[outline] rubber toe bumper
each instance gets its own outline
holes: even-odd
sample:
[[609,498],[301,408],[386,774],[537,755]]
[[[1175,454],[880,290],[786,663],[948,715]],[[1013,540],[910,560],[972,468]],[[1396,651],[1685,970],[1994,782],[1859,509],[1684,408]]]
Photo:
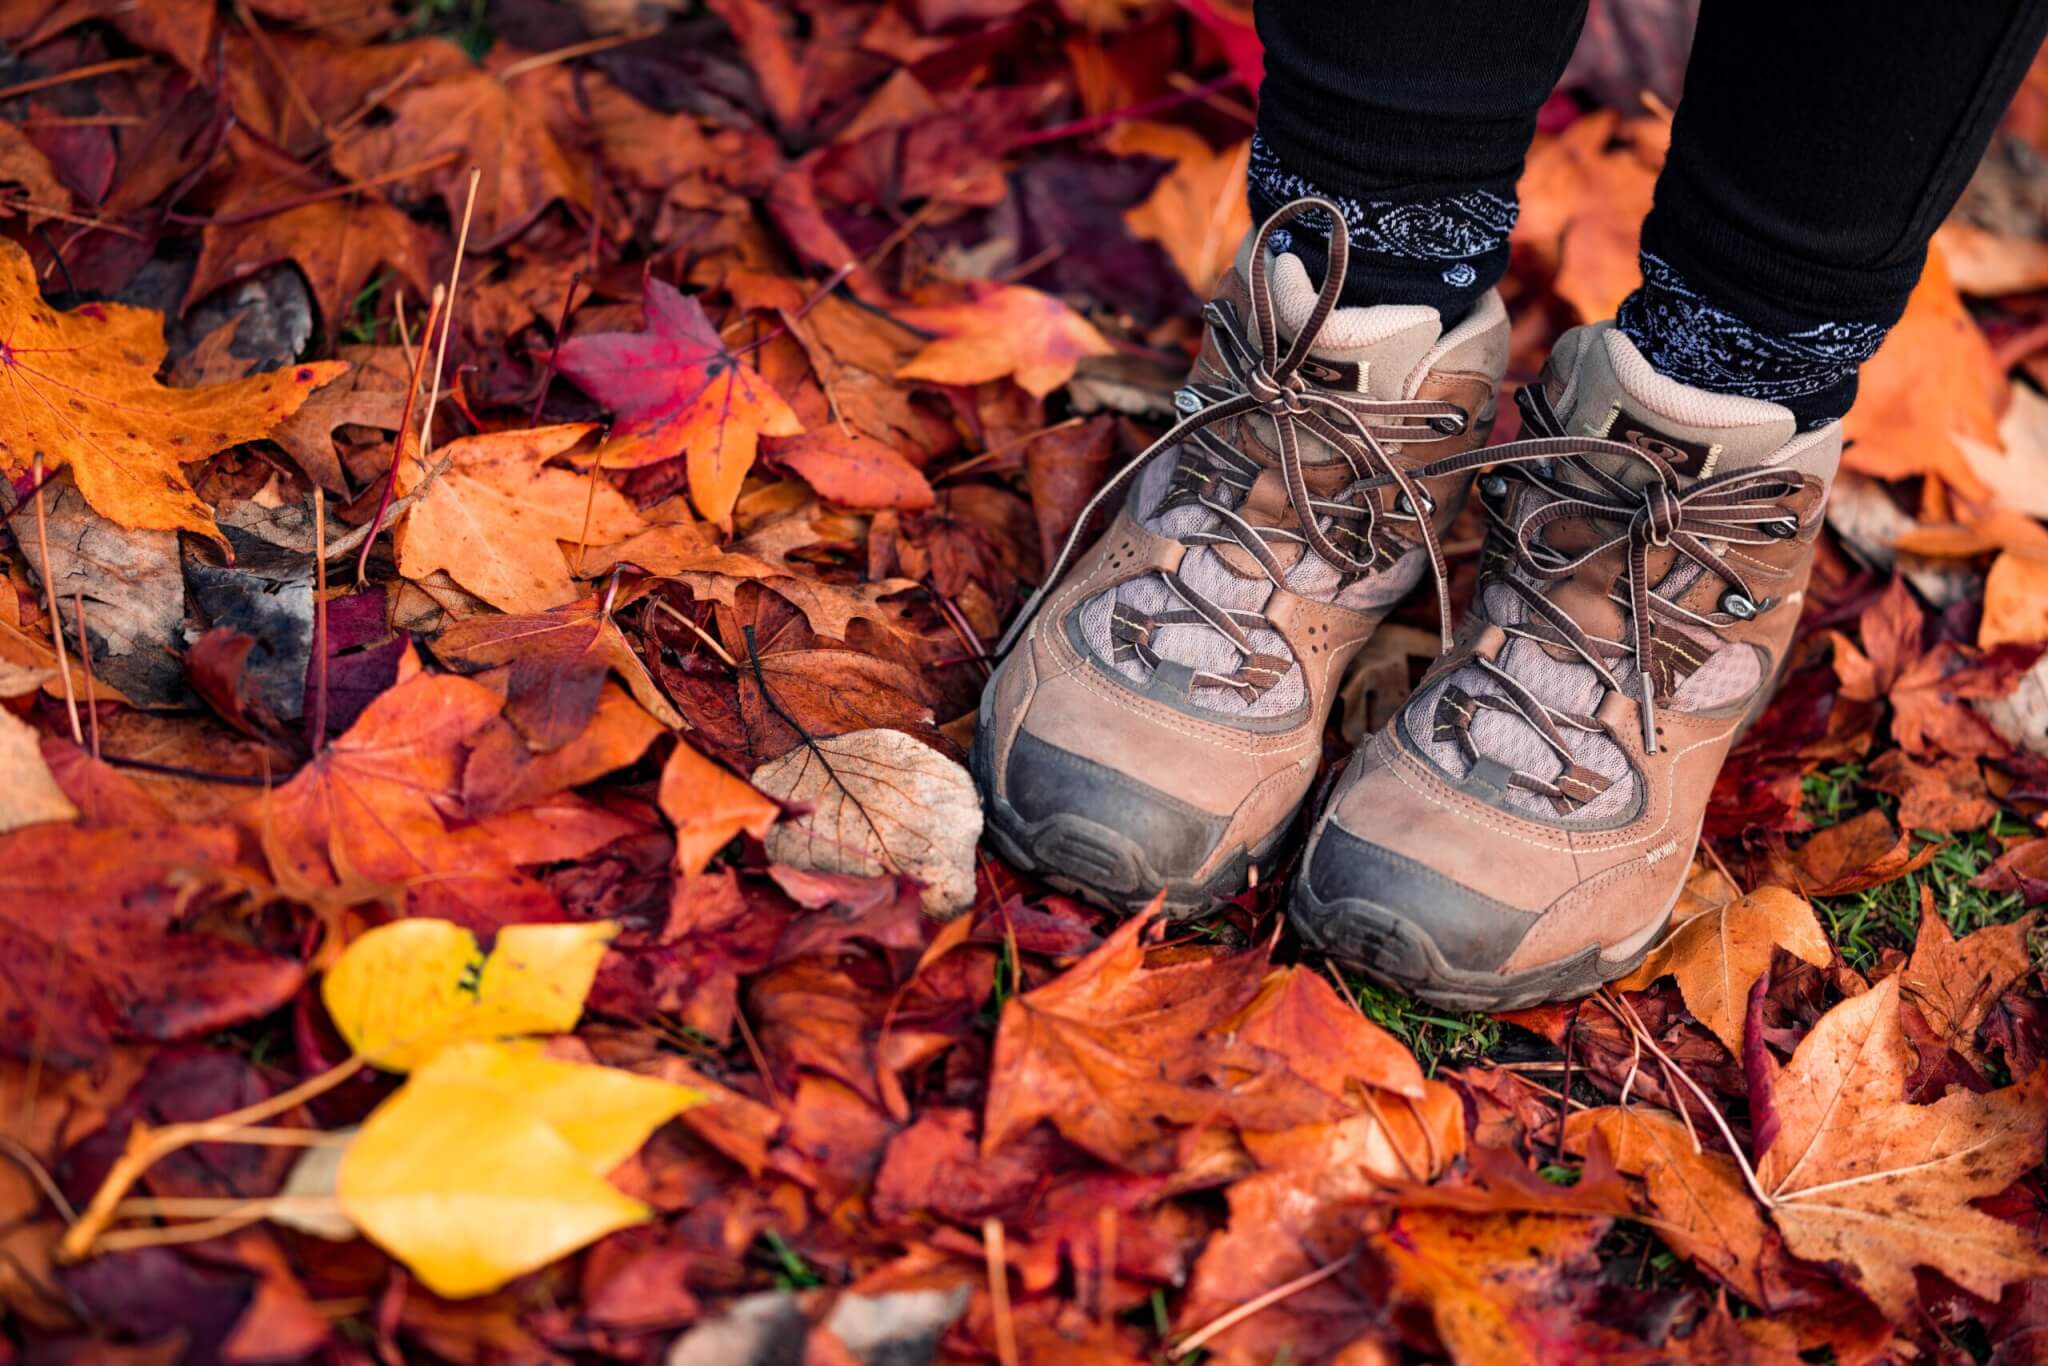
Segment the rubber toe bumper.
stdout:
[[1332,957],[1379,982],[1443,1008],[1497,1012],[1586,995],[1635,964],[1603,961],[1597,944],[1556,962],[1509,973],[1500,969],[1539,916],[1489,898],[1405,856],[1376,845],[1331,822],[1320,831],[1302,875],[1296,879],[1289,913],[1302,937]]
[[1195,875],[1211,859],[1230,817],[1205,812],[1104,765],[1021,731],[1012,743],[1000,785],[995,781],[993,747],[984,713],[972,755],[972,770],[984,796],[989,836],[1006,859],[1055,886],[1117,910],[1135,911],[1165,889],[1167,911],[1180,915],[1197,914],[1244,886],[1253,854],[1241,848],[1202,878]]

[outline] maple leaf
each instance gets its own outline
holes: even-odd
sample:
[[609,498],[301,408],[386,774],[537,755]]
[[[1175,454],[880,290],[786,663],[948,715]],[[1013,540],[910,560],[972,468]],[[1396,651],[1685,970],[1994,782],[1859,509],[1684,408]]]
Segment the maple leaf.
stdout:
[[2003,644],[2032,644],[2048,640],[2048,559],[2018,551],[2006,551],[1994,562],[1984,585],[1983,610],[1977,642],[1980,647],[1987,649]]
[[1741,1054],[1746,1009],[1752,985],[1769,968],[1774,950],[1781,946],[1804,960],[1823,967],[1832,959],[1832,947],[1809,905],[1791,891],[1773,886],[1690,917],[1660,943],[1633,973],[1614,984],[1617,989],[1643,991],[1667,973],[1675,977],[1687,1006],[1733,1054]]
[[[244,279],[280,262],[291,261],[308,280],[329,337],[339,333],[349,319],[356,298],[381,267],[389,267],[416,296],[425,297],[432,288],[432,266],[440,245],[435,234],[392,206],[372,196],[307,204],[243,224],[208,225],[203,233],[199,260],[184,299],[186,308],[223,285]],[[252,202],[247,194],[224,199],[215,216],[229,217]]]
[[644,301],[646,331],[574,337],[556,351],[558,370],[619,417],[600,455],[607,466],[630,468],[685,457],[692,501],[702,515],[728,529],[741,482],[755,461],[759,436],[794,436],[803,429],[795,413],[752,367],[726,348],[696,300],[657,279],[650,279]]
[[1775,1135],[1756,1163],[1758,1180],[1771,1201],[1771,1216],[1793,1253],[1812,1261],[1839,1261],[1852,1269],[1856,1283],[1894,1322],[1907,1316],[1915,1296],[1914,1267],[1931,1266],[1974,1293],[1994,1301],[2009,1282],[2048,1273],[2048,1259],[2035,1236],[1976,1209],[1970,1201],[1998,1193],[2039,1160],[2043,1127],[2048,1125],[2048,1074],[1986,1095],[1955,1089],[1932,1105],[1914,1106],[1903,1100],[1910,1055],[1899,1019],[1900,983],[1896,974],[1826,1013],[1783,1067],[1770,1064],[1766,1095],[1751,1097],[1775,1122]]
[[1245,191],[1250,146],[1249,139],[1217,151],[1200,135],[1174,125],[1135,120],[1115,125],[1105,143],[1118,154],[1157,156],[1175,163],[1147,200],[1125,212],[1125,222],[1135,236],[1158,242],[1168,252],[1192,291],[1207,292],[1230,267],[1239,243],[1252,227]]
[[235,865],[236,842],[231,829],[208,825],[87,830],[61,823],[0,835],[0,1050],[23,1056],[43,1055],[63,1067],[86,1066],[104,1055],[112,1038],[170,1040],[201,1035],[268,1012],[291,998],[305,978],[304,966],[236,941],[178,924],[184,899],[203,886],[208,873]]
[[1650,1206],[1660,1221],[1655,1227],[1660,1237],[1677,1252],[1706,1267],[1752,1304],[1768,1307],[1773,1301],[1758,1268],[1770,1230],[1743,1181],[1738,1163],[1727,1154],[1700,1150],[1686,1124],[1670,1112],[1639,1106],[1582,1110],[1571,1115],[1566,1126],[1567,1142],[1578,1148],[1595,1131],[1607,1141],[1619,1169],[1643,1177]]
[[[353,43],[288,32],[266,34],[262,45],[240,31],[229,34],[223,70],[227,96],[238,122],[288,154],[309,155],[378,93],[416,84],[426,85],[473,69],[473,64],[459,46],[442,38],[421,38],[392,43]],[[360,128],[343,132],[343,140],[363,136]]]
[[1973,1060],[1981,1057],[1975,1042],[1978,1028],[1995,1002],[2034,965],[2028,941],[2039,914],[2034,912],[2006,924],[1986,927],[1958,940],[1931,901],[1923,899],[1922,914],[1913,952],[1901,979],[1901,995],[1915,1005],[1943,1043]]
[[1998,404],[2004,389],[2003,371],[1951,281],[1938,244],[1928,251],[1927,263],[1902,316],[1860,374],[1856,402],[1843,420],[1844,468],[1891,480],[1931,473],[1965,495],[1980,498],[1986,493],[1958,439],[1996,444]]
[[1082,961],[1046,985],[1005,1002],[990,1068],[983,1152],[994,1152],[1045,1118],[1069,1140],[1115,1166],[1138,1171],[1163,1169],[1171,1161],[1167,1142],[1175,1126],[1214,1122],[1250,1129],[1278,1130],[1335,1117],[1336,1102],[1263,1049],[1214,1029],[1254,998],[1265,975],[1265,954],[1256,951],[1218,959],[1202,959],[1146,970],[1139,938],[1154,916],[1142,915],[1129,920]]
[[1068,381],[1082,357],[1108,354],[1114,349],[1089,322],[1055,297],[1024,286],[975,283],[961,301],[899,309],[895,315],[902,323],[937,335],[895,373],[898,377],[969,386],[1010,376],[1028,393],[1042,398]]
[[666,700],[611,618],[592,601],[576,609],[509,617],[481,616],[451,625],[435,640],[436,652],[463,671],[502,666],[508,669],[505,717],[537,752],[556,751],[583,733],[595,714],[608,672],[616,672],[647,712],[666,727],[683,728],[683,719]]
[[780,813],[780,806],[685,743],[678,743],[663,772],[659,797],[660,808],[676,828],[676,870],[685,878],[701,873],[713,855],[743,830],[757,838],[764,837]]
[[919,470],[895,450],[863,435],[848,435],[830,428],[793,437],[772,440],[765,450],[771,460],[792,469],[826,499],[852,507],[915,510],[931,507],[936,499],[930,485]]
[[587,175],[560,149],[535,106],[491,73],[471,69],[401,91],[386,104],[395,121],[337,142],[332,155],[336,168],[353,179],[369,180],[395,167],[437,162],[418,177],[391,185],[393,195],[438,194],[454,223],[462,222],[472,164],[480,169],[469,248],[486,251],[513,239],[557,199],[587,214],[592,204]]
[[[588,540],[603,545],[640,531],[643,522],[627,501],[598,474],[583,475],[549,466],[548,461],[578,445],[595,427],[589,424],[566,424],[542,428],[481,434],[450,442],[429,458],[449,465],[407,512],[396,536],[400,573],[415,580],[444,569],[459,585],[504,611],[537,614],[580,596],[561,542]],[[402,493],[424,485],[428,473],[410,441],[397,478]]]
[[348,368],[337,362],[308,363],[203,389],[166,389],[154,378],[167,353],[160,314],[118,304],[90,303],[63,314],[43,302],[29,255],[15,243],[0,244],[0,316],[8,320],[0,345],[0,371],[11,397],[0,409],[0,469],[18,475],[29,472],[39,452],[47,469],[70,467],[79,490],[97,512],[127,527],[190,531],[221,539],[208,505],[200,499],[180,467],[240,442],[265,436],[302,404],[310,393]]

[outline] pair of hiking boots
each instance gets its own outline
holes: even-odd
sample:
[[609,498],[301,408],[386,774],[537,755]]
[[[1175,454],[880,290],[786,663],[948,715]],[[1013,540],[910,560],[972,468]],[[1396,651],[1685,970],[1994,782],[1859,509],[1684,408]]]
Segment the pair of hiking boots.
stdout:
[[[1315,778],[1325,724],[1347,667],[1398,599],[1429,579],[1450,622],[1444,536],[1475,490],[1487,524],[1478,591],[1455,633],[1403,709],[1359,746],[1313,824],[1289,912],[1307,942],[1369,976],[1441,1006],[1498,1011],[1581,995],[1634,968],[1669,922],[1722,760],[1767,699],[1794,630],[1840,448],[1839,423],[1802,433],[1783,406],[1691,388],[1660,375],[1610,322],[1566,332],[1537,383],[1519,392],[1524,439],[1485,449],[1508,356],[1508,317],[1494,293],[1447,333],[1433,308],[1335,306],[1345,269],[1345,224],[1332,204],[1304,199],[1280,211],[1249,239],[1205,315],[1207,333],[1171,430],[1109,482],[1090,509],[1123,498],[1112,526],[1084,555],[1065,551],[1015,627],[981,702],[973,760],[995,846],[1015,864],[1104,905],[1135,910],[1164,890],[1168,910],[1190,915],[1239,890],[1273,857]],[[1275,234],[1303,216],[1334,226],[1320,289]]]

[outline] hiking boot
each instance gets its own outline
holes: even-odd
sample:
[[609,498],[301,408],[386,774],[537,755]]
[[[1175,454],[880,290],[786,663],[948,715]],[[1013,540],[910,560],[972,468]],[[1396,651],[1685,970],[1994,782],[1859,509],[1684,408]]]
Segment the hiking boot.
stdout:
[[[1241,246],[1235,267],[1205,311],[1207,336],[1188,383],[1175,394],[1182,420],[1105,484],[1000,649],[1010,652],[983,692],[972,762],[995,845],[1010,861],[1059,887],[1116,908],[1139,908],[1163,890],[1169,910],[1188,914],[1243,888],[1283,835],[1316,773],[1324,725],[1346,666],[1397,598],[1444,565],[1439,540],[1469,489],[1469,471],[1418,481],[1412,469],[1484,445],[1507,355],[1508,318],[1493,293],[1447,334],[1437,310],[1421,307],[1335,308],[1346,256],[1343,219],[1328,202],[1304,199],[1282,209]],[[1320,230],[1334,221],[1329,268],[1319,291],[1278,233],[1306,213]],[[1093,512],[1122,500],[1113,524],[1085,555],[1074,553]]]
[[1380,980],[1444,1007],[1496,1011],[1582,995],[1635,967],[1664,928],[1688,868],[1715,778],[1730,747],[1767,700],[1795,629],[1841,444],[1839,423],[1801,433],[1788,409],[1770,402],[1708,393],[1658,375],[1622,332],[1605,322],[1565,334],[1538,384],[1519,393],[1527,439],[1447,462],[1452,469],[1489,464],[1477,487],[1490,524],[1479,589],[1455,644],[1388,725],[1359,748],[1313,833],[1291,906],[1296,925],[1309,941]]

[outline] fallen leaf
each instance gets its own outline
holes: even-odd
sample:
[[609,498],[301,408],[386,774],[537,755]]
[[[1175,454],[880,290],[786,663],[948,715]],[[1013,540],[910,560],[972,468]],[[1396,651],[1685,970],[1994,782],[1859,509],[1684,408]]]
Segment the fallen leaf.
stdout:
[[1734,1055],[1741,1055],[1745,1015],[1752,985],[1769,967],[1774,949],[1781,947],[1819,967],[1832,960],[1832,947],[1808,903],[1783,887],[1767,886],[1735,901],[1705,910],[1680,923],[1646,958],[1636,971],[1613,984],[1619,990],[1642,991],[1664,975],[1674,976],[1687,1007]]
[[1997,406],[2005,387],[2001,371],[1950,279],[1939,245],[1930,249],[1925,268],[1901,318],[1860,373],[1856,403],[1843,420],[1844,468],[1891,480],[1932,473],[1959,491],[1980,499],[1986,493],[1958,439],[1994,442],[1997,434]]
[[1976,643],[1986,650],[2005,643],[2038,644],[2048,640],[2048,559],[2007,550],[1993,564],[1983,590],[1983,612]]
[[2004,416],[1999,421],[1996,442],[1964,438],[1959,443],[1969,459],[1970,468],[1992,492],[1999,505],[2035,518],[2048,517],[2048,397],[2024,383],[2015,382],[2007,392]]
[[1757,1163],[1758,1180],[1772,1201],[1771,1217],[1797,1256],[1848,1265],[1858,1287],[1894,1322],[1908,1315],[1915,1298],[1914,1267],[1929,1265],[1978,1295],[1995,1300],[2012,1281],[2048,1274],[2048,1259],[2035,1236],[1978,1210],[1969,1202],[1999,1192],[2038,1160],[2042,1129],[2048,1125],[2048,1077],[1982,1095],[1957,1089],[1930,1106],[1913,1106],[1903,1100],[1909,1053],[1899,1021],[1900,980],[1895,975],[1828,1011],[1781,1069],[1773,1064],[1769,1100],[1779,1128]]
[[789,803],[809,803],[811,810],[769,830],[766,841],[769,859],[800,868],[871,875],[889,873],[908,874],[924,884],[923,903],[926,913],[947,918],[974,903],[975,853],[983,825],[979,797],[965,769],[929,746],[897,730],[871,729],[808,742],[757,769],[751,779],[757,789]]
[[1995,1002],[2034,965],[2028,942],[2038,916],[2032,913],[2008,923],[1984,927],[1958,940],[1933,904],[1924,901],[1917,939],[1901,979],[1902,997],[1915,1005],[1943,1043],[1973,1060],[1982,1057],[1975,1043],[1978,1028]]
[[559,348],[555,358],[559,371],[619,417],[599,456],[607,466],[632,468],[680,457],[686,458],[692,502],[703,516],[730,529],[732,508],[745,475],[754,463],[759,436],[795,436],[803,427],[784,399],[745,361],[727,349],[698,302],[658,279],[650,279],[644,299],[646,331],[575,337]]
[[676,829],[676,870],[685,878],[700,874],[713,856],[743,830],[758,839],[766,836],[782,809],[759,791],[684,743],[678,743],[663,772],[658,803]]
[[444,921],[415,917],[380,926],[357,937],[325,974],[321,997],[337,1028],[359,1055],[389,1071],[413,1071],[453,1044],[521,1035],[564,1032],[574,1028],[606,947],[619,929],[613,922],[506,926],[487,956],[467,929]]
[[334,167],[354,180],[371,180],[395,168],[434,163],[417,176],[392,182],[386,191],[415,203],[431,194],[440,198],[452,223],[462,223],[472,165],[480,169],[469,248],[477,252],[504,245],[558,199],[587,213],[592,201],[585,170],[561,151],[535,105],[490,72],[471,69],[401,90],[385,104],[394,120],[336,142],[333,153]]
[[592,1066],[546,1055],[537,1041],[497,1042],[469,1041],[444,1048],[412,1073],[414,1082],[497,1091],[508,1109],[517,1109],[540,1118],[565,1139],[594,1175],[608,1174],[640,1147],[652,1130],[704,1099],[702,1094],[683,1085],[614,1068]]
[[80,813],[53,777],[43,756],[39,734],[9,711],[0,707],[0,771],[7,774],[6,786],[0,789],[0,834],[47,822],[77,820]]
[[1848,895],[1893,881],[1926,866],[1939,850],[1938,844],[1914,851],[1915,838],[1911,830],[1895,829],[1885,812],[1874,808],[1812,835],[1783,873],[1792,886],[1808,897]]
[[12,321],[0,346],[0,367],[16,399],[0,410],[0,468],[18,476],[29,472],[39,451],[47,469],[70,468],[79,490],[97,512],[127,527],[191,531],[220,540],[210,509],[196,493],[180,467],[238,443],[264,437],[320,386],[347,369],[335,361],[309,363],[202,389],[169,390],[154,379],[167,351],[160,314],[119,304],[89,303],[62,314],[43,301],[28,253],[12,242],[0,246],[0,314]]
[[771,460],[792,469],[826,499],[849,507],[915,510],[932,506],[935,500],[930,484],[916,467],[890,447],[867,437],[827,428],[771,441],[766,450]]
[[953,303],[924,305],[896,310],[895,317],[908,325],[937,335],[895,373],[900,377],[962,386],[1011,377],[1028,393],[1041,398],[1069,381],[1081,357],[1110,354],[1111,346],[1092,325],[1058,299],[1021,285],[971,287],[964,299]]
[[[288,260],[299,268],[311,288],[329,337],[340,335],[350,319],[357,298],[382,268],[390,268],[418,299],[430,294],[439,242],[436,235],[390,205],[372,196],[309,204],[242,223],[207,226],[202,236],[199,260],[184,298],[187,307],[221,287]],[[254,191],[225,198],[215,209],[215,217],[225,218],[275,202],[275,190],[259,202]]]
[[998,1022],[982,1144],[984,1154],[996,1153],[1044,1119],[1075,1145],[1125,1170],[1158,1171],[1173,1166],[1172,1137],[1179,1126],[1217,1124],[1252,1130],[1280,1131],[1337,1118],[1337,1102],[1265,1051],[1216,1028],[1254,998],[1265,975],[1265,954],[1255,951],[1220,960],[1201,958],[1148,970],[1139,940],[1153,916],[1133,917],[1077,964],[1040,987],[1006,1001]]
[[435,1294],[451,1299],[480,1295],[610,1232],[644,1221],[652,1212],[593,1173],[583,1155],[542,1117],[510,1104],[498,1087],[411,1081],[373,1113],[342,1155],[336,1188],[342,1211],[364,1234],[401,1261]]
[[1895,749],[1879,756],[1869,767],[1865,778],[1873,789],[1899,797],[1898,822],[1901,830],[1945,835],[1989,826],[1999,809],[1990,794],[1977,759],[1917,760]]
[[551,752],[581,736],[595,714],[609,673],[616,673],[647,713],[666,727],[683,729],[685,722],[661,692],[610,616],[594,602],[584,606],[520,616],[480,616],[450,625],[435,641],[436,653],[460,671],[498,667],[507,668],[507,699],[503,715],[537,752]]
[[1621,1170],[1644,1178],[1650,1210],[1658,1218],[1654,1230],[1673,1250],[1705,1268],[1752,1304],[1769,1308],[1772,1298],[1757,1268],[1770,1230],[1743,1180],[1736,1160],[1724,1153],[1703,1151],[1678,1115],[1638,1105],[1627,1107],[1605,1107],[1572,1113],[1566,1124],[1566,1141],[1576,1149],[1595,1131],[1605,1137]]
[[[453,441],[430,456],[433,463],[450,462],[406,514],[396,533],[400,573],[414,579],[444,570],[467,590],[508,613],[539,613],[580,596],[563,542],[610,544],[640,531],[642,522],[629,503],[603,478],[552,467],[547,462],[577,446],[594,429],[591,424],[567,424],[530,430],[484,434]],[[429,476],[411,443],[400,466],[399,491],[412,492]]]
[[1416,1101],[1425,1095],[1421,1066],[1402,1043],[1340,998],[1322,975],[1299,965],[1274,971],[1232,1026],[1239,1038],[1282,1056],[1296,1072],[1333,1096],[1343,1097],[1352,1082],[1383,1088]]
[[1215,151],[1203,137],[1180,126],[1134,119],[1112,126],[1105,144],[1121,155],[1157,156],[1174,164],[1145,202],[1125,212],[1125,222],[1135,236],[1158,242],[1168,252],[1191,290],[1205,295],[1231,266],[1237,247],[1252,227],[1245,189],[1250,143],[1248,139]]

